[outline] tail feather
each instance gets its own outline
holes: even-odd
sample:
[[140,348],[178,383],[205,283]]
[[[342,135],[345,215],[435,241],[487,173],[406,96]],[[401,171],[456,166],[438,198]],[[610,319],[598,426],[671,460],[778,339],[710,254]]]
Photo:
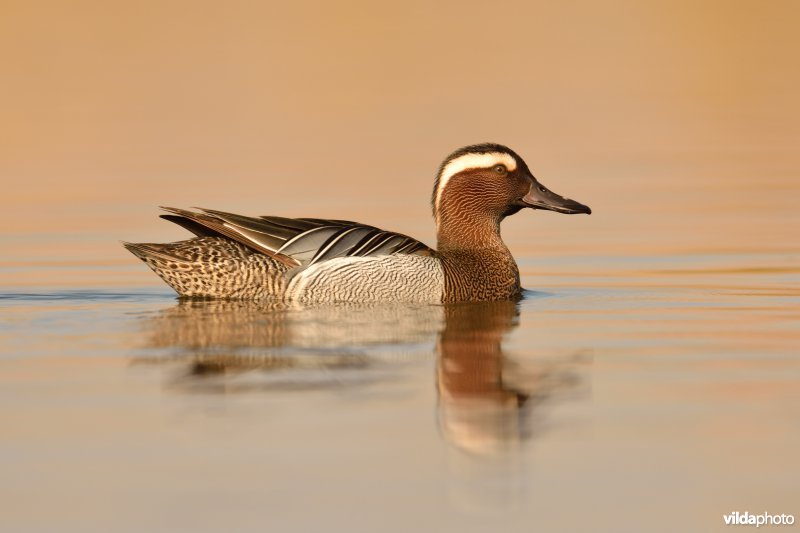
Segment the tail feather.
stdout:
[[152,258],[156,258],[165,261],[183,261],[186,259],[177,255],[168,253],[167,248],[168,245],[151,243],[134,243],[123,241],[121,241],[124,247],[132,253],[144,261]]

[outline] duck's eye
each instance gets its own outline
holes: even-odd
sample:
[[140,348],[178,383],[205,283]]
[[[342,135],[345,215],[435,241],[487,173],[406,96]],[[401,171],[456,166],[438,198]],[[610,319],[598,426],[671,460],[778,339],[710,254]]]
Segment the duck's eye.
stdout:
[[502,175],[507,173],[507,170],[505,166],[501,164],[499,164],[495,166],[494,165],[493,169],[495,172]]

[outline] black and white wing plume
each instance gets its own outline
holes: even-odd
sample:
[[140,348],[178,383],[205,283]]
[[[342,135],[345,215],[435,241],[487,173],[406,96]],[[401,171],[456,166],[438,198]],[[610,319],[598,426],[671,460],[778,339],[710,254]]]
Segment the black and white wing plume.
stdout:
[[219,236],[231,239],[259,252],[266,254],[292,267],[304,267],[339,257],[364,257],[397,254],[431,255],[432,249],[411,237],[351,221],[308,218],[288,218],[272,216],[250,217],[201,208],[199,212],[167,207],[162,208],[172,214],[160,216],[180,225],[199,236]]

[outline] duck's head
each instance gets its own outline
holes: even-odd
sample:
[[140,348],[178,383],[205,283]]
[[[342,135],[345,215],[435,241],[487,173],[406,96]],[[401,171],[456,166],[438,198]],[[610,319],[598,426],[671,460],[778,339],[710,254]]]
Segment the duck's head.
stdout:
[[443,219],[453,215],[462,221],[487,217],[498,221],[525,208],[548,210],[566,214],[591,213],[591,209],[585,205],[552,192],[535,178],[522,158],[509,148],[498,144],[487,143],[468,146],[455,151],[446,158],[440,167],[434,186],[432,198],[433,212],[438,225],[442,224]]

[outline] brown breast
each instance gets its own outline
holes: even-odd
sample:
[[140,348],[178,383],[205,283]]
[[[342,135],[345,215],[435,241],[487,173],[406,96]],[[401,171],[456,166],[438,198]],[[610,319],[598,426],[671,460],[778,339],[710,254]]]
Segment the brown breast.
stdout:
[[518,268],[508,249],[446,249],[439,252],[445,275],[445,287],[444,302],[477,301],[491,301],[515,299],[521,297],[521,291]]

